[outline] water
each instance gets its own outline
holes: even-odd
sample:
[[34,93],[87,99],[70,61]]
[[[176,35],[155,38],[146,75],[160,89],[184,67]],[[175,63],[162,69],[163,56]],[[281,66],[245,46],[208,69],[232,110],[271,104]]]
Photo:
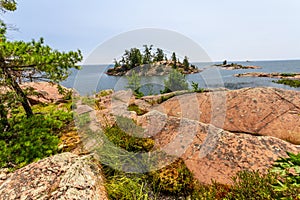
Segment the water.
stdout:
[[[262,72],[271,73],[275,72],[286,73],[300,73],[300,60],[287,60],[285,61],[262,61],[240,62],[233,62],[243,65],[253,65],[263,67],[260,69],[250,69],[228,70],[209,68],[212,63],[193,63],[200,69],[205,69],[200,73],[187,75],[186,78],[190,85],[192,81],[199,83],[199,87],[206,88],[212,88],[225,87],[229,89],[238,89],[248,87],[274,87],[300,91],[300,88],[293,88],[285,85],[273,83],[272,80],[276,80],[276,79],[261,77],[235,77],[234,74],[253,72]],[[74,88],[82,94],[90,94],[105,89],[110,89],[119,90],[126,89],[127,79],[124,77],[109,76],[105,74],[106,70],[112,66],[104,65],[84,65],[81,70],[73,70],[72,73],[67,80],[61,83],[66,87]],[[141,91],[147,94],[152,93],[159,93],[159,91],[163,89],[163,80],[167,77],[161,76],[154,76],[152,77],[143,77],[141,82],[142,86]]]

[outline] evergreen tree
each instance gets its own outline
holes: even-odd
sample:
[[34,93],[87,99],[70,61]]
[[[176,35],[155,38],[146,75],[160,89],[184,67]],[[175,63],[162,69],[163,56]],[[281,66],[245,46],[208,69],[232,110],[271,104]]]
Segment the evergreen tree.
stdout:
[[155,57],[155,61],[159,61],[157,62],[162,61],[164,60],[164,55],[165,57],[163,50],[159,48],[158,47],[156,53]]
[[114,61],[114,67],[117,68],[115,67],[120,67],[121,66],[120,62],[118,62],[115,58]]
[[143,61],[142,55],[139,49],[135,48],[132,48],[129,52],[128,62],[129,64],[129,69],[131,69],[137,66],[140,66],[142,63],[142,59]]
[[4,12],[9,11],[15,11],[17,7],[16,8],[17,4],[15,0],[0,0],[0,11]]
[[175,69],[178,67],[176,66],[177,60],[175,52],[173,52],[171,58],[174,70]]
[[188,60],[187,56],[185,56],[183,61],[183,65],[185,70],[188,70],[190,65]]
[[[26,94],[20,86],[21,80],[38,81],[45,81],[57,83],[67,78],[70,72],[70,68],[80,68],[75,64],[83,59],[79,50],[75,52],[72,51],[67,53],[54,50],[50,47],[44,44],[43,38],[37,41],[33,40],[31,42],[17,41],[10,41],[6,39],[6,24],[1,20],[0,33],[0,37],[1,41],[0,46],[0,77],[1,85],[14,91],[16,98],[19,99],[28,117],[32,117],[33,113]],[[0,0],[0,6],[2,11],[11,10],[16,10],[16,3],[12,0]],[[8,101],[12,101],[15,99],[9,98],[5,98],[3,96],[8,94],[1,94],[1,105],[4,98]],[[2,118],[8,112],[4,111],[1,113],[1,120],[6,120]],[[2,105],[11,105],[11,102],[6,102]]]
[[150,45],[150,47],[146,46],[148,45],[143,45],[144,49],[143,62],[143,64],[148,64],[152,63],[152,56],[151,52],[153,45]]

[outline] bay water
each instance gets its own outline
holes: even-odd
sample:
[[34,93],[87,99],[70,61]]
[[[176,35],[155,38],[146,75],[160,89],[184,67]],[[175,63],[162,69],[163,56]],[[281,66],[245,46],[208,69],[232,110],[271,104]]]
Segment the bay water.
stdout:
[[[258,66],[262,69],[246,69],[228,70],[212,67],[213,64],[221,64],[219,63],[192,63],[203,71],[199,73],[186,75],[187,82],[191,85],[192,81],[198,83],[200,88],[215,88],[224,87],[228,89],[238,89],[248,87],[274,87],[292,90],[296,90],[300,91],[300,88],[293,88],[286,85],[278,84],[271,81],[278,79],[263,77],[234,77],[235,74],[251,72],[260,72],[271,73],[275,72],[284,73],[300,73],[300,60],[281,60],[279,61],[262,61],[232,62],[239,64],[249,66]],[[112,65],[106,65],[101,64],[97,65],[83,65],[81,70],[72,70],[72,74],[67,79],[61,83],[64,86],[70,88],[74,88],[82,95],[86,95],[106,89],[121,90],[126,89],[127,83],[127,78],[124,76],[109,76],[105,73],[107,69],[112,67]],[[147,77],[141,77],[141,91],[147,94],[158,94],[164,87],[164,79],[168,78],[165,76],[149,76]]]

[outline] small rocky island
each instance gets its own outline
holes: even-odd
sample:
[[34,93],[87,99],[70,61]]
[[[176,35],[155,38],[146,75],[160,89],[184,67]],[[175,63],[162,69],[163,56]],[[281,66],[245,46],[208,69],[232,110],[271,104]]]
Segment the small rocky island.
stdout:
[[299,88],[300,86],[300,73],[276,73],[278,72],[273,73],[255,72],[250,72],[248,73],[236,74],[233,76],[240,77],[263,77],[279,79],[280,80],[273,80],[272,82],[279,84],[282,84],[287,85],[291,87]]
[[243,65],[235,63],[230,63],[229,65],[225,59],[222,64],[218,64],[212,65],[218,67],[219,67],[223,69],[229,70],[244,69],[260,69],[262,68],[258,66],[248,65],[250,66],[246,65]]
[[300,73],[276,73],[278,72],[272,73],[256,72],[248,72],[250,73],[235,74],[236,77],[264,77],[275,78],[284,79],[282,78],[287,79],[300,79]]
[[122,57],[119,61],[115,59],[114,63],[115,63],[113,68],[108,69],[106,73],[109,75],[116,76],[131,75],[132,71],[135,71],[136,74],[140,76],[160,76],[169,74],[173,69],[177,70],[183,74],[191,74],[201,72],[196,66],[189,63],[187,56],[185,56],[182,62],[177,57],[175,52],[173,52],[169,60],[167,56],[162,49],[158,48],[155,53],[152,53],[152,45],[148,46],[144,44],[144,51],[142,52],[137,48],[131,48],[130,50],[126,50]]

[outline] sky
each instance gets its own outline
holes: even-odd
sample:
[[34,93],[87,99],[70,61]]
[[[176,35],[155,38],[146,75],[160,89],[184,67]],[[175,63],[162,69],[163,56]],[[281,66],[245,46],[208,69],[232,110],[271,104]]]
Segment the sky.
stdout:
[[153,0],[149,1],[141,0],[44,0],[29,0],[23,1],[19,0],[17,11],[0,15],[5,22],[16,27],[17,31],[10,30],[7,35],[9,39],[29,41],[43,37],[46,43],[55,49],[66,51],[80,49],[86,59],[99,45],[117,36],[133,30],[149,28],[169,30],[180,34],[192,40],[204,49],[208,56],[214,61],[228,60],[233,61],[256,60],[273,60],[300,59],[300,0],[193,0]]

